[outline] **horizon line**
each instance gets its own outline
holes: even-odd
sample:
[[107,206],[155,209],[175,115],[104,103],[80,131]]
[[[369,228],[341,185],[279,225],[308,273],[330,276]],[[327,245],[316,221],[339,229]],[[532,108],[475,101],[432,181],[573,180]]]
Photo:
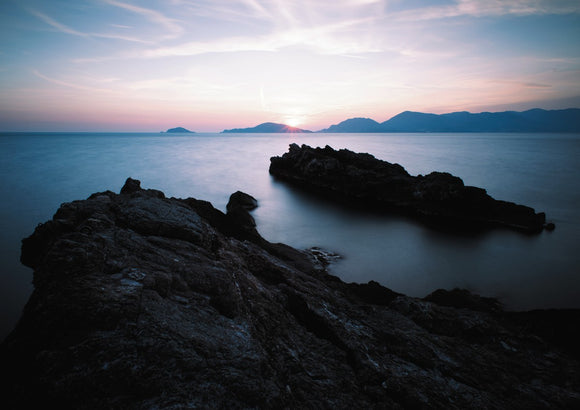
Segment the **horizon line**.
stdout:
[[[512,112],[521,113],[535,110],[552,111],[563,111],[567,110],[580,109],[580,107],[572,107],[557,109],[546,109],[538,107],[528,109],[519,111],[515,110],[491,111],[472,112],[466,110],[447,112],[440,114],[409,110],[403,110],[384,121],[380,122],[368,117],[364,117],[358,116],[354,117],[350,117],[337,123],[315,131],[282,123],[278,123],[271,121],[265,121],[253,126],[229,128],[226,128],[220,131],[193,131],[183,126],[179,125],[160,131],[127,131],[111,130],[107,131],[101,130],[70,130],[66,131],[62,130],[48,131],[14,130],[4,130],[0,129],[0,133],[41,133],[45,134],[56,133],[124,133],[128,134],[133,133],[162,134],[173,134],[167,132],[168,129],[181,127],[187,129],[192,134],[222,134],[229,130],[253,128],[263,124],[269,124],[282,125],[291,128],[298,129],[307,133],[318,133],[330,127],[352,119],[369,119],[380,124],[388,121],[401,114],[406,112],[440,116],[441,115],[460,113],[476,114],[493,113],[505,113]],[[402,131],[397,133],[414,133]],[[300,134],[303,132],[295,132],[294,134]],[[470,132],[468,131],[456,131],[459,132]],[[279,132],[278,133],[288,134],[289,133]],[[181,134],[188,134],[187,132]]]

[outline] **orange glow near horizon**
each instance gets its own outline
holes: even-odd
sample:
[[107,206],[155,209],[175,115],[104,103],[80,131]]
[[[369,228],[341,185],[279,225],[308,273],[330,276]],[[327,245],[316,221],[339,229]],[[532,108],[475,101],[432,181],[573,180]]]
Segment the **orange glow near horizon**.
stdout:
[[580,38],[580,4],[575,0],[521,0],[516,6],[501,2],[488,3],[477,0],[423,0],[400,2],[337,0],[331,3],[309,0],[278,2],[259,0],[236,2],[199,0],[194,8],[181,1],[149,3],[138,7],[126,2],[105,0],[88,4],[53,4],[47,1],[25,0],[3,4],[0,47],[0,131],[64,130],[159,131],[179,125],[198,132],[218,132],[230,128],[251,127],[267,121],[315,131],[354,117],[369,117],[380,123],[405,110],[427,112],[524,110],[534,107],[552,109],[580,106],[580,52],[574,39]]

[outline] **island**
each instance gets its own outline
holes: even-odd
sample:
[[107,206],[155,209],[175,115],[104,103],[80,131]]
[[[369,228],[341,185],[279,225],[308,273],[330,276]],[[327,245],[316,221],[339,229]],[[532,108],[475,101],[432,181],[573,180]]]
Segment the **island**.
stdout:
[[232,194],[225,214],[204,200],[167,198],[161,190],[141,188],[139,180],[129,178],[118,194],[108,190],[60,206],[52,219],[38,226],[22,243],[21,261],[34,270],[34,290],[15,329],[0,345],[3,408],[164,409],[190,408],[479,409],[580,408],[580,310],[508,312],[494,299],[478,296],[464,290],[438,290],[423,299],[405,296],[372,281],[366,284],[346,283],[328,272],[336,255],[321,249],[298,250],[283,244],[271,243],[260,236],[251,213],[259,201],[242,191]]
[[353,118],[340,122],[342,123],[331,125],[329,128],[317,131],[323,133],[367,133],[382,132],[382,128],[381,124],[374,120],[369,118]]
[[410,176],[401,165],[380,160],[367,153],[357,153],[344,149],[338,151],[329,146],[322,148],[315,148],[305,145],[291,144],[288,152],[279,157],[272,157],[269,172],[276,178],[313,193],[326,199],[336,200],[361,208],[382,212],[395,212],[413,217],[431,226],[448,230],[477,231],[495,227],[504,227],[528,233],[539,233],[545,228],[554,229],[554,223],[546,224],[545,213],[537,213],[530,207],[493,199],[482,188],[466,186],[460,178],[445,172],[433,172],[427,175]]
[[514,111],[471,113],[467,111],[442,114],[435,114],[409,111],[405,111],[384,122],[380,123],[368,118],[352,118],[317,132],[328,133],[384,133],[397,132],[401,133],[414,132],[541,132],[580,132],[580,109],[574,108],[559,110],[545,110],[537,108],[521,112]]
[[166,133],[196,133],[194,132],[182,127],[177,127],[175,128],[171,128],[166,131]]
[[312,131],[302,129],[295,127],[293,127],[283,124],[268,122],[249,128],[240,128],[230,129],[222,131],[222,133],[312,133]]

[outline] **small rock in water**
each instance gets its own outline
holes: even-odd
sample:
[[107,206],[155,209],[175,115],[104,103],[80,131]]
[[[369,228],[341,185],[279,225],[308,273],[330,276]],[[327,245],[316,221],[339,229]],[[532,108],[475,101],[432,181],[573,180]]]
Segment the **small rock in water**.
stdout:
[[342,256],[338,254],[331,251],[326,250],[319,247],[312,247],[306,250],[313,258],[314,258],[316,262],[320,263],[323,267],[327,267],[330,264],[342,258]]

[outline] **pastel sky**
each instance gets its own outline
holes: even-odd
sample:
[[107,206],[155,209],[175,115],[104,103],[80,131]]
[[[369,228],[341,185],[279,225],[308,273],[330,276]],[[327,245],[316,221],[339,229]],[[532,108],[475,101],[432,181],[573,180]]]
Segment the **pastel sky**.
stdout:
[[157,131],[177,126],[203,132],[218,132],[227,128],[254,126],[267,120],[318,130],[351,117],[369,117],[381,122],[404,110],[429,112],[521,110],[534,107],[550,109],[580,107],[580,0],[148,0],[0,0],[0,131]]

